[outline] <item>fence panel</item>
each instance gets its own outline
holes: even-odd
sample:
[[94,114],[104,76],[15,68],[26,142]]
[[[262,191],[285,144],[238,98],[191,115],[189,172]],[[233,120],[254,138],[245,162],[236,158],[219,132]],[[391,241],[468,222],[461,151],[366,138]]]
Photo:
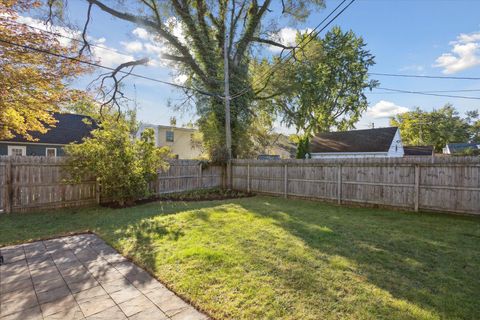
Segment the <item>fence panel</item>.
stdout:
[[[79,183],[72,184],[68,182],[68,173],[65,169],[64,158],[32,157],[10,157],[0,156],[0,213],[9,212],[23,212],[46,209],[91,205],[98,203],[100,199],[96,182],[94,177],[87,177]],[[150,185],[154,194],[159,194],[222,186],[222,166],[211,166],[203,167],[199,161],[191,160],[171,160],[169,169],[164,172],[160,172],[157,180]],[[101,201],[109,201],[103,197]]]
[[480,157],[412,157],[404,158],[326,159],[304,160],[233,160],[233,185],[235,189],[269,194],[319,199],[333,201],[339,203],[350,203],[366,205],[377,205],[417,211],[420,210],[475,214],[480,214]]

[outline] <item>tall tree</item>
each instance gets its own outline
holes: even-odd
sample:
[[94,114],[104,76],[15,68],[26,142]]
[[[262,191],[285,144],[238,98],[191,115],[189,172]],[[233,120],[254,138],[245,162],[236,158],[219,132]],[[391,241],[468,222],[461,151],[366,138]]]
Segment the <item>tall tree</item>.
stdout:
[[433,145],[437,152],[441,152],[443,147],[448,143],[461,142],[467,142],[472,138],[471,133],[471,128],[467,119],[460,116],[458,111],[450,104],[447,104],[441,108],[430,112],[424,111],[419,108],[409,112],[399,114],[390,120],[390,125],[399,127],[401,134],[403,143],[407,145]]
[[[275,4],[272,0],[264,0],[261,4],[256,0],[232,1],[178,0],[160,1],[152,0],[126,1],[120,0],[85,0],[89,6],[89,14],[94,7],[116,18],[146,29],[162,43],[170,51],[162,57],[171,61],[188,76],[187,84],[195,87],[210,95],[196,95],[197,112],[200,116],[199,125],[204,135],[206,146],[212,156],[221,158],[224,153],[225,138],[225,117],[223,91],[223,75],[224,41],[228,35],[227,52],[229,66],[231,95],[237,97],[231,101],[232,155],[241,155],[251,147],[248,131],[252,124],[253,109],[250,102],[256,93],[252,92],[250,84],[249,63],[256,57],[252,47],[256,45],[270,45],[285,49],[290,47],[270,39],[269,35],[278,31],[276,21],[281,18],[294,22],[304,21],[311,11],[324,6],[324,0],[285,0]],[[183,33],[181,38],[175,32],[180,28]],[[59,3],[63,0],[53,0],[49,3]],[[83,31],[89,26],[87,22]]]
[[[308,43],[305,48],[297,52],[295,56],[287,66],[273,76],[267,89],[268,93],[264,93],[256,98],[262,100],[281,116],[282,121],[289,127],[294,127],[300,136],[298,141],[300,158],[308,149],[308,140],[314,133],[329,131],[333,129],[342,130],[353,128],[363,112],[367,109],[368,103],[364,91],[376,87],[377,81],[369,80],[368,70],[374,63],[374,57],[366,48],[366,44],[362,38],[355,35],[353,31],[343,32],[339,27],[335,27],[322,38],[298,34],[296,43]],[[261,71],[268,62],[264,61],[262,65],[258,66]]]
[[55,120],[52,115],[53,112],[59,110],[60,106],[75,99],[77,93],[68,89],[68,81],[86,71],[85,67],[74,61],[60,58],[56,56],[42,54],[36,51],[29,50],[28,47],[34,47],[40,50],[46,50],[62,55],[78,51],[75,47],[61,45],[52,35],[15,22],[18,18],[18,13],[26,11],[32,8],[37,8],[41,5],[40,1],[26,0],[6,0],[0,6],[0,139],[10,138],[17,134],[31,140],[30,131],[46,132],[47,127],[55,124]]

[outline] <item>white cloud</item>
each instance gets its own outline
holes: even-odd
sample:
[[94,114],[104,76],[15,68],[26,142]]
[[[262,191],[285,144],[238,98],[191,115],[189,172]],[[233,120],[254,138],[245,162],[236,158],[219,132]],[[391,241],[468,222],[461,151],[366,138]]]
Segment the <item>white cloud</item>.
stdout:
[[143,43],[139,41],[133,41],[129,42],[121,42],[121,43],[124,47],[126,51],[131,52],[138,52],[143,50]]
[[148,31],[146,29],[138,27],[139,28],[134,29],[132,32],[134,35],[143,40],[149,40],[150,36]]
[[[296,41],[296,36],[298,32],[303,33],[311,32],[312,29],[309,28],[305,29],[300,29],[300,30],[288,27],[286,27],[279,30],[279,31],[275,33],[270,35],[270,39],[274,41],[278,42],[286,46],[291,46],[295,45]],[[269,50],[275,52],[279,52],[283,49],[277,46],[269,45]]]
[[442,72],[445,74],[451,74],[480,65],[480,31],[468,34],[460,34],[455,41],[450,42],[450,45],[453,46],[450,53],[444,53],[436,59],[434,67],[438,67],[443,68]]
[[112,48],[102,46],[102,47],[95,46],[91,46],[91,48],[94,58],[98,59],[101,64],[110,67],[115,67],[121,64],[126,62],[135,60],[135,56],[127,55],[123,54]]
[[371,117],[376,119],[381,118],[388,118],[394,116],[398,114],[404,113],[409,111],[409,109],[405,107],[399,106],[394,103],[389,101],[382,100],[377,103],[371,107],[369,107],[366,114]]

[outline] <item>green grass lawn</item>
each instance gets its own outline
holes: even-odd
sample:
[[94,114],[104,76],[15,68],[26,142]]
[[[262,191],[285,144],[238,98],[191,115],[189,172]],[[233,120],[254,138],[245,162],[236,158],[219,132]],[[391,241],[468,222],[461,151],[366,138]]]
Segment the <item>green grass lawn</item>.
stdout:
[[415,214],[376,209],[348,208],[315,202],[267,197],[255,197],[224,201],[180,203],[155,203],[119,210],[100,208],[60,210],[41,213],[0,215],[0,245],[9,244],[87,230],[94,231],[117,249],[154,274],[173,290],[216,319],[480,319],[480,218],[453,216],[438,214]]

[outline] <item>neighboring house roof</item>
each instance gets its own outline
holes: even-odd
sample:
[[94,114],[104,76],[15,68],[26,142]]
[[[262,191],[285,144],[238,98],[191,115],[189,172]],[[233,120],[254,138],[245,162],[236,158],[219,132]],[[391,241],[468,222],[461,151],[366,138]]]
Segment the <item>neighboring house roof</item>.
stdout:
[[479,144],[475,143],[450,143],[446,145],[450,153],[459,153],[463,152],[467,149],[480,149]]
[[407,156],[431,156],[433,153],[433,146],[405,146],[403,147],[404,151],[404,155]]
[[359,130],[320,133],[311,139],[310,148],[310,153],[347,152],[388,152],[398,128],[396,127],[388,127],[386,128],[382,128]]
[[257,160],[281,160],[280,155],[270,155],[262,154],[257,156]]
[[[36,141],[30,141],[21,136],[18,135],[10,139],[3,140],[1,141],[18,142],[40,143],[55,144],[68,144],[74,142],[81,142],[84,137],[88,137],[91,131],[97,128],[97,126],[92,118],[83,115],[62,113],[54,113],[54,117],[57,121],[54,127],[52,127],[44,134],[37,132],[29,132]],[[85,123],[83,119],[88,119],[91,124]]]

